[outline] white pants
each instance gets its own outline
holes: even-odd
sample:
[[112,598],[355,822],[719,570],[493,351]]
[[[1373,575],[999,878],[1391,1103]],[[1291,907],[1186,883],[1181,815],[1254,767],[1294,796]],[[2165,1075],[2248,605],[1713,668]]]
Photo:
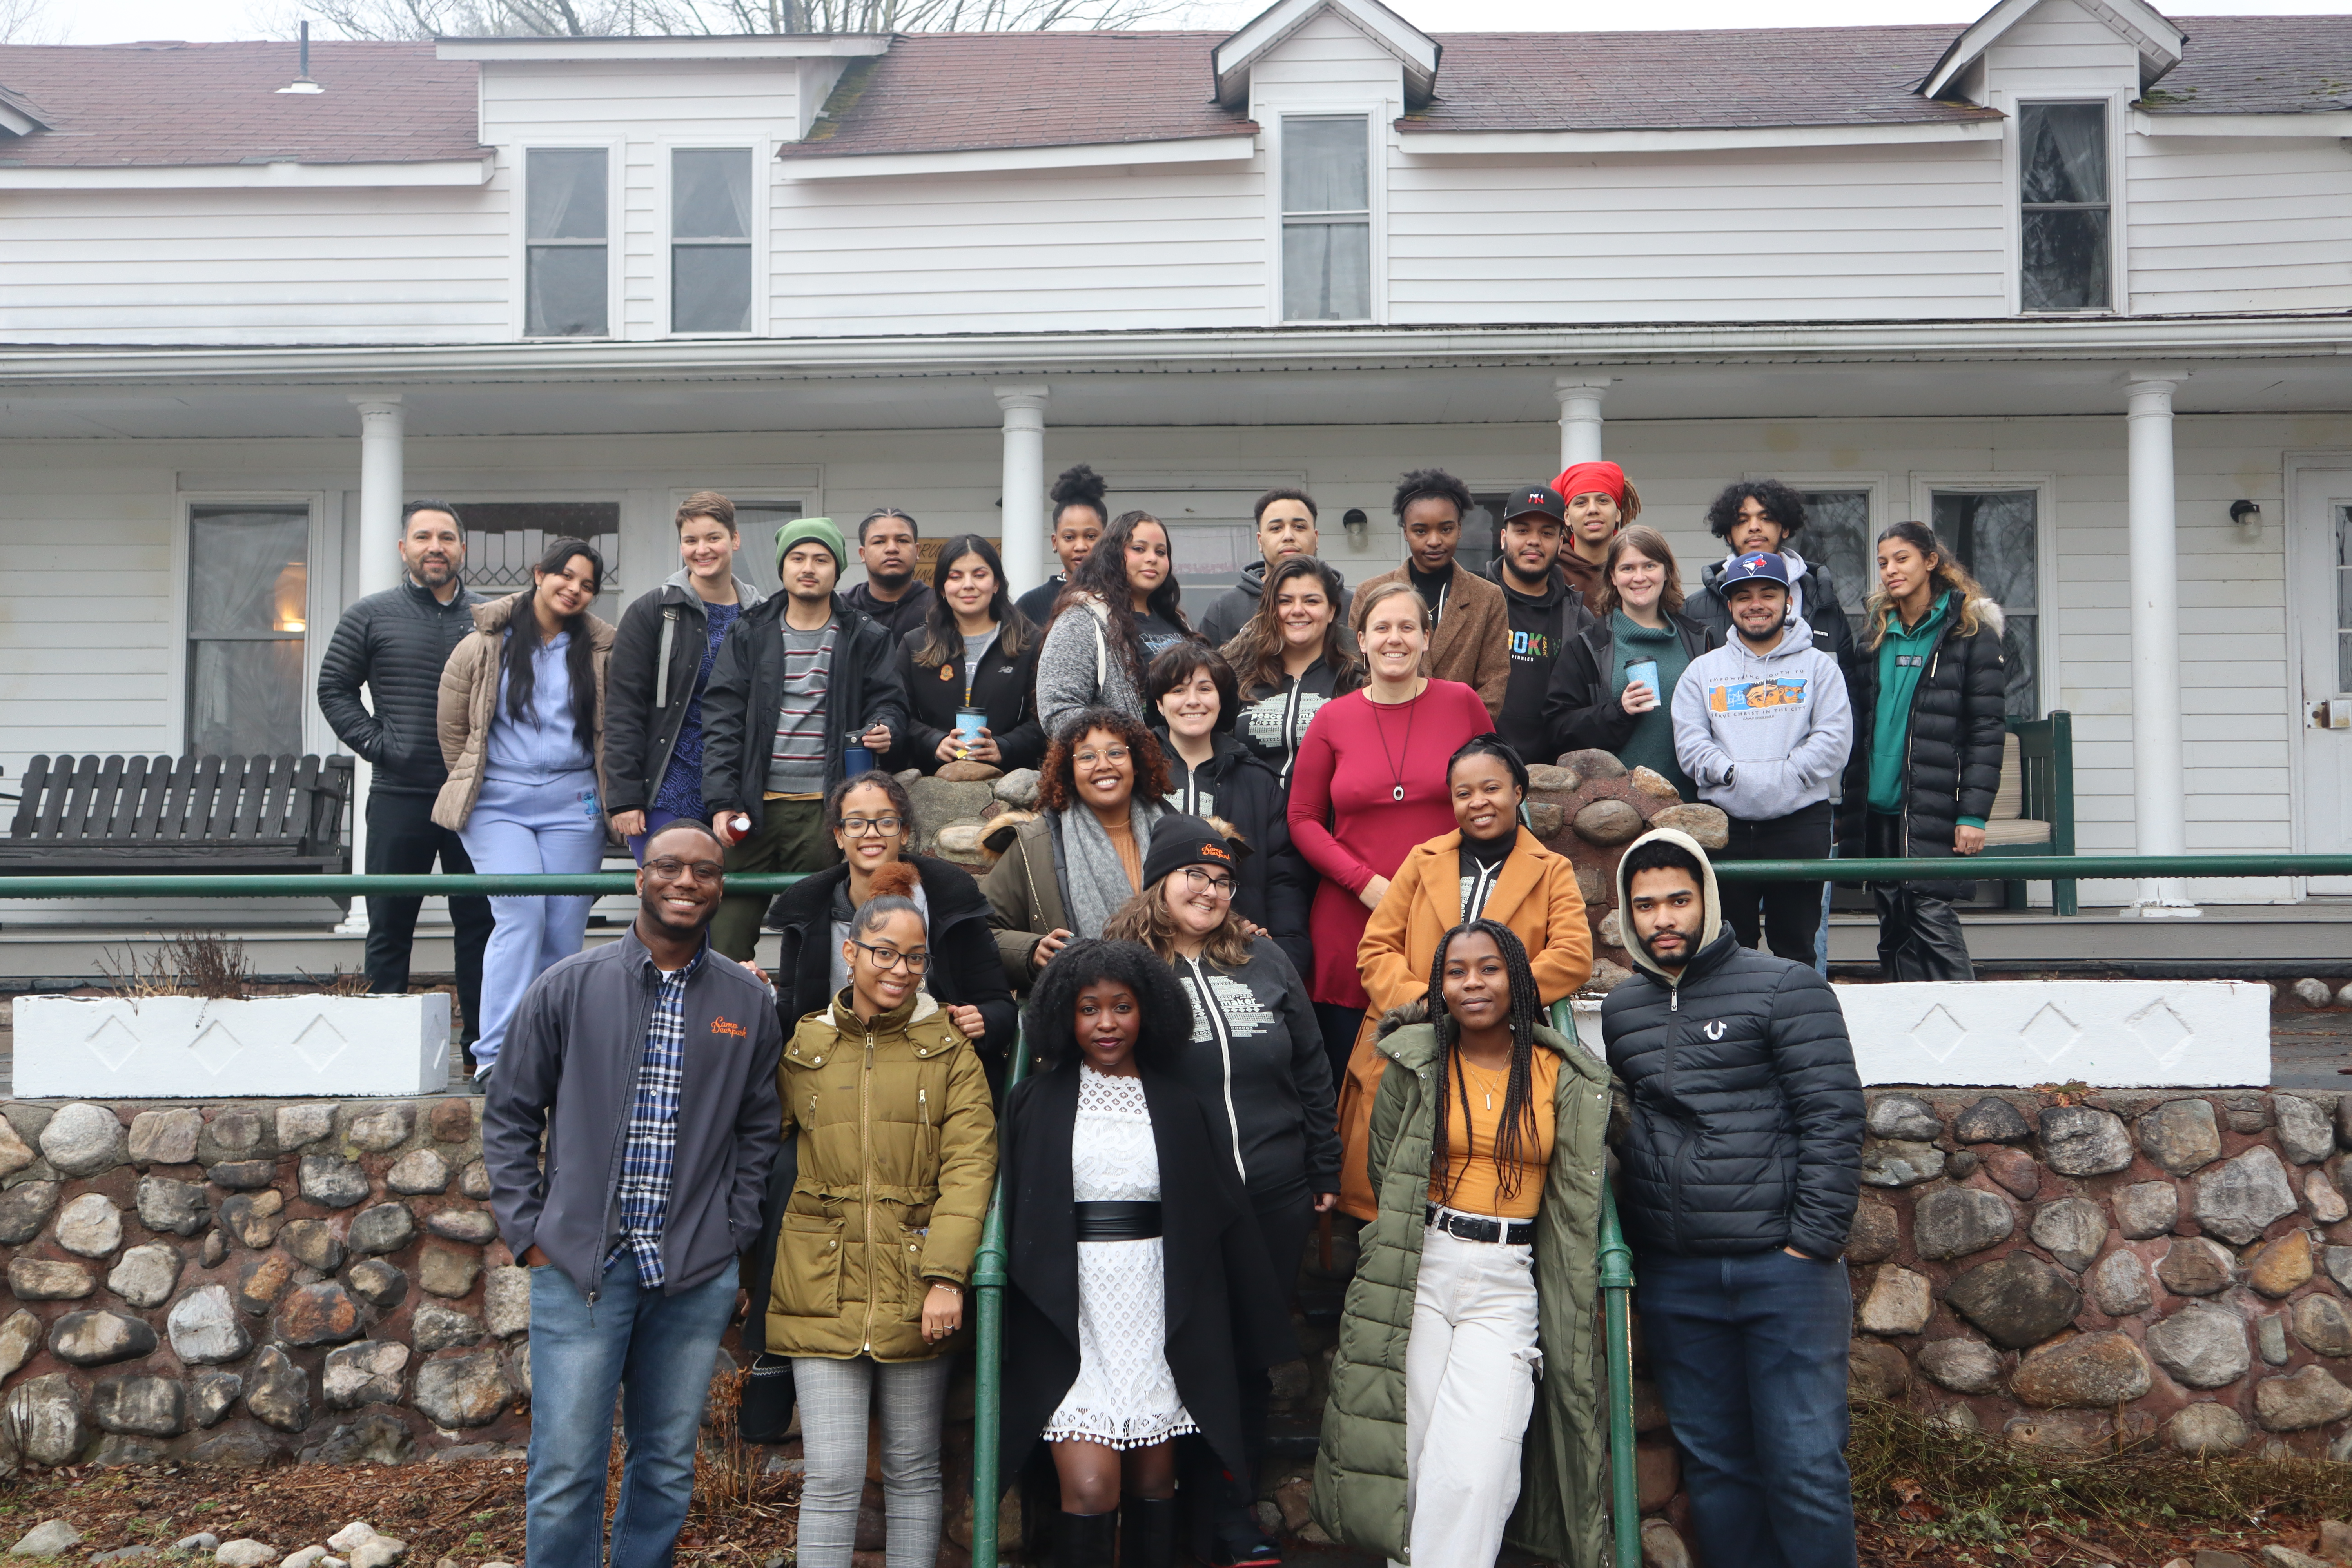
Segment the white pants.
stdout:
[[1520,1487],[1520,1457],[1540,1367],[1531,1247],[1465,1241],[1433,1228],[1424,1233],[1406,1366],[1410,1540],[1412,1568],[1493,1568]]

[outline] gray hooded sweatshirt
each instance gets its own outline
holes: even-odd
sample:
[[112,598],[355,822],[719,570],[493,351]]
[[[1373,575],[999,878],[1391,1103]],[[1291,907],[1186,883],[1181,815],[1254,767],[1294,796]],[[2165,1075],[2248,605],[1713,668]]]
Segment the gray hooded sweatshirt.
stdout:
[[1780,639],[1769,652],[1757,654],[1738,636],[1691,661],[1675,687],[1671,707],[1677,760],[1705,802],[1744,822],[1774,820],[1835,796],[1853,742],[1853,723],[1845,683],[1834,655],[1815,647],[1810,626],[1794,617],[1784,624]]

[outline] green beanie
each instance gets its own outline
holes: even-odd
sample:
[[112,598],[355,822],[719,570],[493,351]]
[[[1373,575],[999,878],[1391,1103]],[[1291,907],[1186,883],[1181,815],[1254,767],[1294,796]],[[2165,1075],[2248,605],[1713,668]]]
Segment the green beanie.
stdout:
[[829,518],[807,517],[795,520],[778,529],[775,540],[775,561],[780,576],[785,556],[795,545],[813,541],[825,546],[835,557],[837,574],[846,571],[845,546],[842,534]]

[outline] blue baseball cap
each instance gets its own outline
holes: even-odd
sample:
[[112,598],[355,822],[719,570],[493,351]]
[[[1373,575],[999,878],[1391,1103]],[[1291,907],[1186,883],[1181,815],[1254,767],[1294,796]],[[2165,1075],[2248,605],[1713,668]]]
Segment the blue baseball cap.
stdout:
[[1749,581],[1769,581],[1787,588],[1790,583],[1786,563],[1780,554],[1773,552],[1756,552],[1739,557],[1725,573],[1722,586],[1726,595],[1739,583]]

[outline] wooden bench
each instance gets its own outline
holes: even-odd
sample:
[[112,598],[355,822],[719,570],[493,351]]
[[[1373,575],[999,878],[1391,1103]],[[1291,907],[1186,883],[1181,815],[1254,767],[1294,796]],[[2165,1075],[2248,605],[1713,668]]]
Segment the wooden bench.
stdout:
[[[2045,720],[2009,722],[2000,785],[1986,827],[1985,854],[2009,856],[2073,856],[2075,852],[2071,712],[2054,710]],[[2072,917],[2078,913],[2077,883],[2073,879],[2053,879],[2053,907],[2057,915]],[[2012,910],[2027,909],[2027,884],[2022,881],[2003,882],[2005,906]]]
[[352,791],[352,763],[341,756],[37,756],[26,772],[7,837],[0,841],[0,875],[61,875],[189,871],[242,873],[347,871],[351,860],[342,828]]

